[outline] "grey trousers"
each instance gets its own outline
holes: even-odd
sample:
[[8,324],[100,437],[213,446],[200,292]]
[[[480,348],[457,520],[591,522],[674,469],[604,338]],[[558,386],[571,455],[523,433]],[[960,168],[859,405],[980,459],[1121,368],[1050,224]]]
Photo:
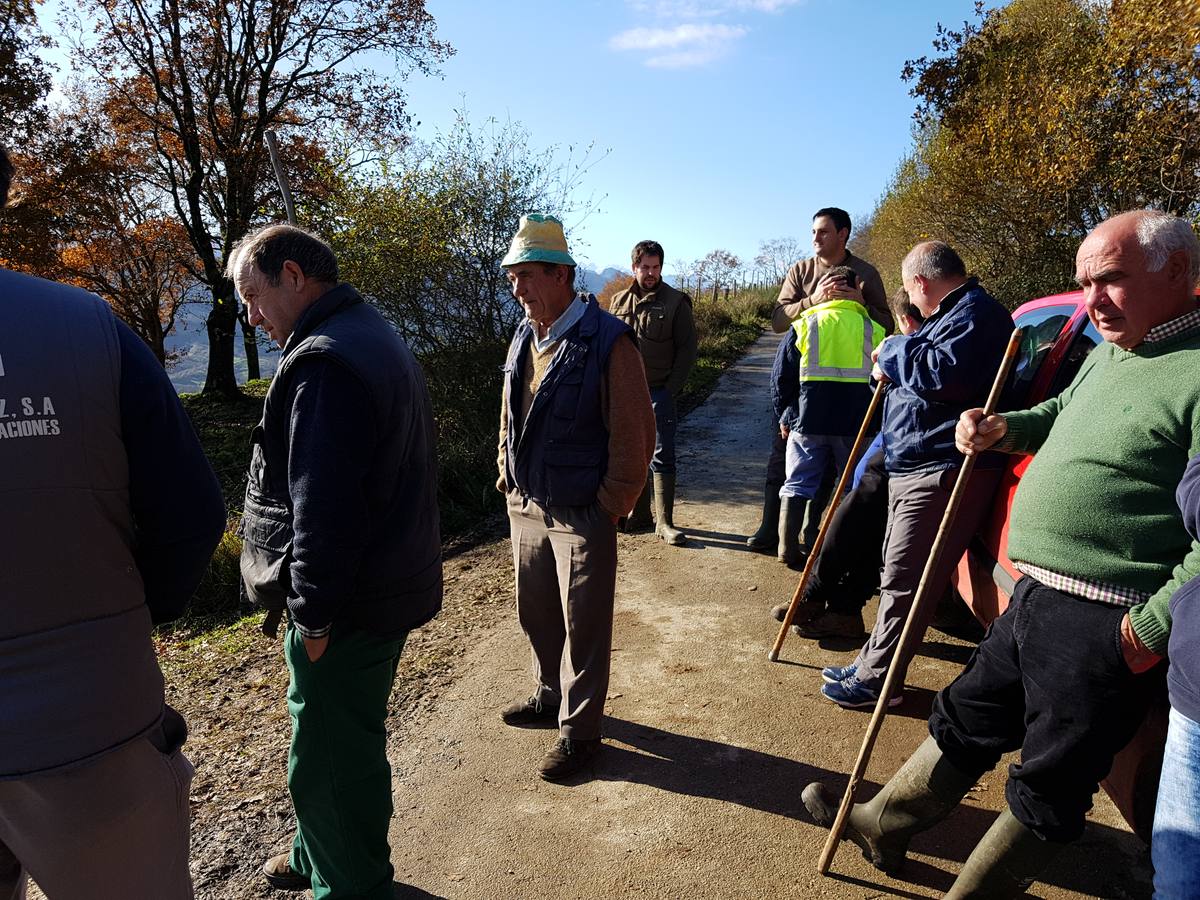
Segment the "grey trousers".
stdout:
[[[878,614],[870,636],[855,661],[858,679],[876,690],[880,688],[895,655],[904,624],[914,599],[959,470],[955,468],[936,472],[891,476],[888,489],[888,517]],[[932,598],[940,598],[962,554],[990,508],[1001,470],[976,468],[970,476],[936,571],[932,573],[930,588]],[[923,635],[937,607],[937,600],[930,600],[914,626],[918,635]],[[911,657],[897,660],[902,684]]]
[[586,507],[543,507],[511,490],[508,495],[518,619],[531,644],[533,672],[542,703],[559,705],[560,736],[582,740],[599,739],[609,679],[616,569],[616,528],[608,514],[595,503]]
[[180,751],[164,755],[146,739],[138,739],[90,764],[58,774],[40,775],[0,782],[0,900],[24,900],[28,877],[32,877],[51,900],[190,900],[194,897],[188,866],[189,840],[189,789],[194,769]]

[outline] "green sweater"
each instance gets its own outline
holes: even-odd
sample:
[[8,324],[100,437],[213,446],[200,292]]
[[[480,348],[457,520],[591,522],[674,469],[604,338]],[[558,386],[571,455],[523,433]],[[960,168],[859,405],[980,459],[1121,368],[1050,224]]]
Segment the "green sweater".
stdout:
[[1165,656],[1170,629],[1168,600],[1175,589],[1200,572],[1200,545],[1186,533],[1174,496],[1188,460],[1200,450],[1200,327],[1177,335],[1125,351],[1105,341],[1091,353],[1073,382],[1062,394],[1027,410],[1004,415],[1009,427],[1002,447],[1012,452],[1037,453],[1019,483],[1012,510],[1008,551],[1010,558],[1076,577],[1124,587],[1150,595],[1150,600],[1129,610],[1134,632],[1152,651]]

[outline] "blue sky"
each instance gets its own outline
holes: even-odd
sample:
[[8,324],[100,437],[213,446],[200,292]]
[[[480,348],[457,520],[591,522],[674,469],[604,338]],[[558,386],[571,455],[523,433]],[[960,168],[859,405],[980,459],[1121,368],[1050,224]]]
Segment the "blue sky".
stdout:
[[857,222],[869,214],[910,144],[913,101],[899,76],[904,60],[930,54],[937,22],[956,27],[973,16],[973,0],[624,0],[427,0],[441,37],[457,49],[438,79],[413,77],[407,85],[419,137],[447,128],[464,102],[476,126],[489,116],[523,123],[535,148],[596,145],[596,153],[609,153],[588,172],[582,191],[599,199],[598,209],[581,223],[568,220],[577,254],[593,267],[628,266],[628,251],[637,240],[650,237],[665,245],[669,280],[677,259],[695,259],[718,247],[752,260],[761,240],[791,235],[807,244],[812,211],[829,204],[846,208]]

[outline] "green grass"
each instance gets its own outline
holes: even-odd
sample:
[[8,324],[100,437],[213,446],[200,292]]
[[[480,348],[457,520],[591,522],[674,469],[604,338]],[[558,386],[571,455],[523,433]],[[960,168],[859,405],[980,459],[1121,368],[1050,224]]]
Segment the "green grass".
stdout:
[[682,415],[704,402],[714,388],[722,372],[742,356],[748,346],[755,341],[769,321],[776,293],[772,287],[747,290],[715,302],[708,298],[695,301],[693,307],[699,340],[698,357],[678,402],[679,411]]

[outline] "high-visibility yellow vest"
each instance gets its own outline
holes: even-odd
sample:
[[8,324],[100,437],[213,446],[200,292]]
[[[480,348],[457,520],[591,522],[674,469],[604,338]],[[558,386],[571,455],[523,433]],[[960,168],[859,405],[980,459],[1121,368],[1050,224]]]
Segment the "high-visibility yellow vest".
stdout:
[[801,382],[829,381],[834,382],[868,383],[872,368],[871,353],[882,341],[886,333],[884,327],[870,318],[865,306],[853,300],[840,299],[827,301],[808,310],[792,323],[800,359],[799,378]]

